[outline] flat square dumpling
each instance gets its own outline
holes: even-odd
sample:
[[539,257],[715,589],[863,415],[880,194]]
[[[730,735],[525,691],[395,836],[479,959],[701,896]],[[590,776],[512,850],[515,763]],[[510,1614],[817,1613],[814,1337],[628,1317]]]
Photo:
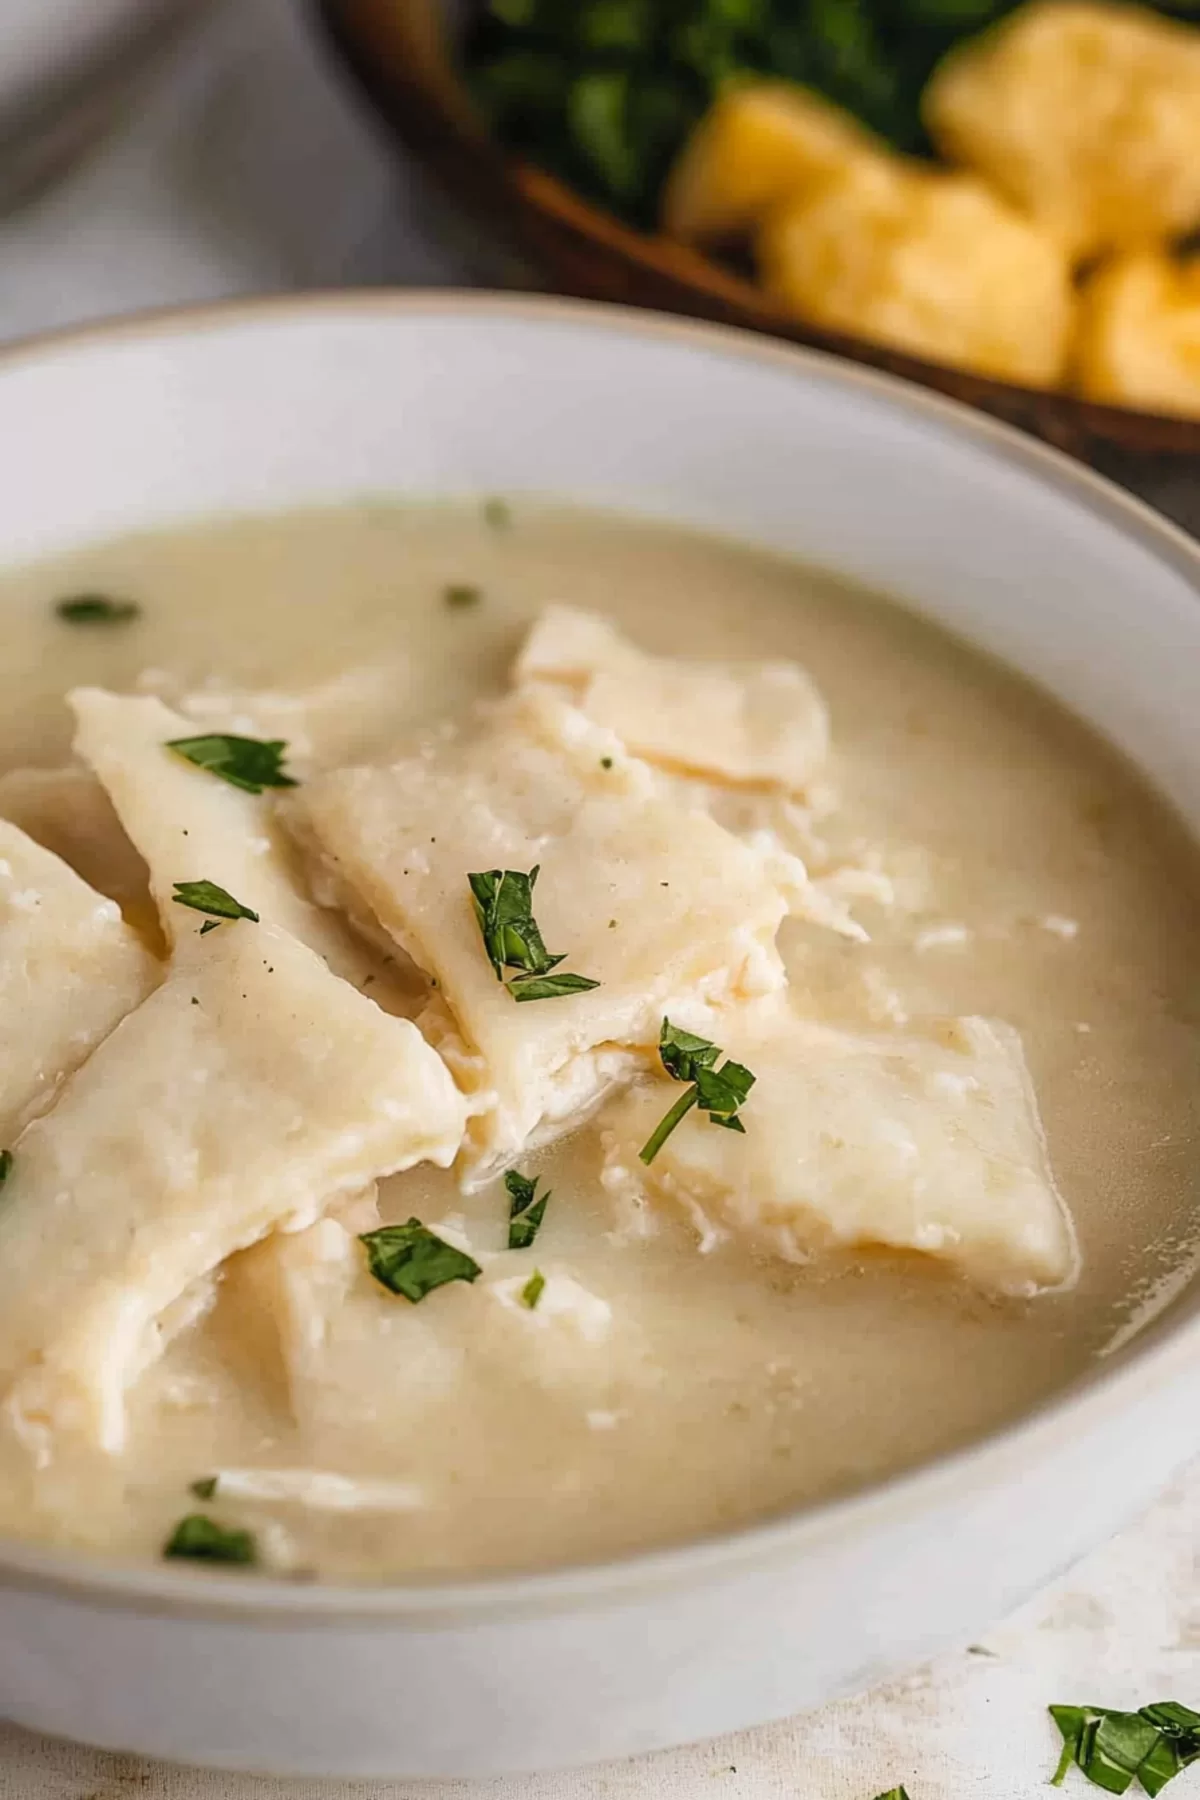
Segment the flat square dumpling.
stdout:
[[726,783],[803,791],[821,771],[829,751],[829,721],[824,701],[808,674],[793,662],[704,663],[650,655],[630,644],[604,617],[564,606],[552,606],[541,613],[516,661],[515,681],[560,684],[589,718],[613,731],[633,753],[652,763]]
[[202,940],[203,956],[174,966],[166,982],[110,1036],[64,1089],[54,1109],[18,1138],[0,1215],[0,1373],[9,1377],[8,1416],[39,1454],[48,1455],[56,1429],[78,1434],[113,1453],[123,1444],[125,1388],[153,1357],[162,1316],[228,1257],[274,1230],[303,1229],[343,1196],[359,1193],[377,1178],[427,1160],[447,1167],[460,1146],[466,1107],[447,1070],[410,1022],[387,1016],[291,937],[263,925],[225,924]]
[[408,661],[398,659],[342,670],[323,681],[298,690],[248,689],[213,678],[191,690],[158,695],[193,721],[193,730],[287,740],[289,769],[305,777],[318,769],[331,768],[375,754],[379,745],[394,743],[398,735],[397,719],[406,701],[411,701],[412,677]]
[[122,919],[118,906],[87,885],[69,866],[9,822],[0,819],[0,1151],[9,1149],[23,1122],[50,1104],[59,1085],[154,987],[159,975],[158,963]]
[[179,882],[213,881],[267,922],[287,932],[324,958],[333,970],[358,987],[371,980],[373,997],[390,1011],[409,1011],[406,996],[376,955],[336,916],[305,895],[290,842],[276,820],[273,796],[243,791],[167,749],[169,741],[196,735],[196,724],[152,697],[119,695],[96,689],[78,689],[67,697],[77,720],[75,749],[103,784],[129,837],[149,866],[150,882],[165,934],[176,955],[196,953],[202,919],[173,900],[173,887]]
[[[783,987],[786,978],[774,939],[786,905],[760,857],[702,814],[666,801],[653,772],[574,708],[540,689],[504,701],[481,728],[455,739],[430,739],[394,765],[343,770],[308,783],[288,805],[298,830],[313,844],[351,910],[369,915],[436,983],[436,996],[419,1021],[476,1097],[463,1162],[468,1180],[482,1180],[529,1146],[564,1132],[639,1060],[653,1055],[664,1013],[689,1018],[700,1031],[733,1004]],[[536,921],[551,952],[566,957],[562,968],[600,984],[588,992],[518,1004],[489,964],[468,883],[468,874],[498,868],[526,872],[540,868],[533,899]]]
[[986,1291],[1023,1296],[1070,1281],[1077,1261],[1071,1221],[1057,1190],[1018,1034],[1005,1024],[976,1016],[936,1022],[927,1036],[859,1035],[785,1015],[725,1034],[722,1043],[758,1077],[741,1114],[745,1136],[717,1128],[693,1110],[646,1169],[637,1153],[683,1089],[665,1078],[630,1092],[604,1118],[605,1186],[637,1208],[649,1201],[682,1204],[709,1243],[727,1234],[794,1263],[836,1247],[878,1246],[941,1258]]
[[479,1301],[474,1288],[440,1290],[437,1308],[401,1301],[371,1276],[358,1234],[381,1224],[375,1208],[360,1204],[357,1211],[321,1219],[303,1232],[275,1233],[230,1263],[222,1301],[239,1331],[251,1324],[264,1366],[280,1368],[291,1413],[303,1430],[319,1433],[324,1443],[345,1441],[349,1449],[367,1433],[388,1441],[394,1437],[400,1407],[406,1421],[421,1416],[460,1390],[464,1375],[463,1334],[439,1331],[447,1305],[457,1310],[466,1298],[475,1317]]
[[8,819],[38,843],[64,861],[93,888],[117,902],[124,911],[138,914],[138,923],[153,917],[145,862],[129,840],[104,789],[94,774],[82,765],[75,764],[54,768],[15,768],[0,775],[0,817]]
[[[523,1298],[533,1267],[524,1252],[487,1251],[461,1228],[433,1217],[430,1228],[469,1251],[481,1264],[482,1280],[445,1285],[434,1303],[412,1307],[371,1277],[358,1233],[380,1224],[361,1203],[353,1212],[324,1218],[304,1232],[272,1235],[229,1265],[220,1300],[227,1330],[252,1335],[257,1367],[281,1366],[291,1412],[303,1431],[318,1433],[327,1451],[344,1443],[350,1457],[367,1435],[382,1446],[420,1440],[449,1399],[479,1421],[503,1421],[518,1394],[557,1394],[571,1412],[611,1402],[612,1391],[658,1375],[636,1324],[546,1256],[538,1254],[543,1284],[535,1309]],[[389,1211],[404,1214],[409,1204],[395,1193]]]

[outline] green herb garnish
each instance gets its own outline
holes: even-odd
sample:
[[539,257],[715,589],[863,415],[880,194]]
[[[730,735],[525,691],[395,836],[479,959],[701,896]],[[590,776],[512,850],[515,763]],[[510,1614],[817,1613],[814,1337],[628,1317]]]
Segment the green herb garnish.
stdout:
[[72,624],[99,624],[110,625],[130,622],[140,616],[141,608],[138,603],[97,593],[86,592],[62,598],[55,603],[55,613],[62,621]]
[[520,1250],[531,1246],[541,1225],[551,1193],[547,1188],[539,1197],[537,1191],[538,1178],[527,1178],[514,1169],[506,1172],[504,1182],[511,1201],[508,1234],[508,1249]]
[[464,609],[472,607],[480,603],[483,597],[481,587],[469,584],[449,584],[443,590],[443,602],[452,609]]
[[206,770],[239,789],[254,794],[260,794],[267,788],[290,788],[298,785],[282,768],[287,742],[278,740],[268,741],[228,734],[209,734],[167,741],[166,747],[196,766]]
[[[601,985],[590,978],[567,973],[551,975],[566,956],[549,954],[532,913],[532,893],[540,871],[537,865],[528,873],[496,869],[467,875],[474,907],[487,954],[498,980],[504,981],[509,993],[518,1001],[542,1000],[590,990]],[[518,973],[505,982],[505,970],[514,970]]]
[[524,1306],[530,1310],[536,1309],[545,1286],[545,1279],[540,1270],[535,1270],[521,1289],[521,1300]]
[[710,1122],[743,1134],[745,1129],[737,1114],[757,1079],[745,1066],[728,1059],[719,1069],[715,1066],[724,1052],[715,1044],[675,1027],[664,1017],[660,1033],[659,1054],[666,1073],[679,1082],[690,1084],[680,1100],[670,1109],[639,1153],[640,1159],[648,1167],[674,1130],[691,1109],[697,1106],[709,1116]]
[[214,1476],[194,1480],[189,1486],[189,1492],[199,1499],[210,1500],[215,1496],[218,1485],[218,1478]]
[[509,505],[503,500],[497,497],[491,497],[484,502],[483,515],[486,524],[491,530],[500,531],[510,529],[512,522],[512,514]]
[[3,1187],[11,1172],[13,1164],[13,1154],[10,1150],[6,1149],[0,1152],[0,1187]]
[[438,1287],[454,1281],[474,1282],[481,1272],[480,1266],[470,1256],[438,1237],[413,1216],[406,1223],[384,1226],[360,1236],[360,1241],[366,1246],[370,1271],[376,1280],[391,1292],[417,1303]]
[[507,983],[508,990],[516,1001],[525,1002],[548,999],[593,990],[601,984],[595,980],[564,971],[564,973],[545,976],[533,976],[514,979]]
[[170,1559],[186,1559],[252,1566],[258,1560],[254,1536],[248,1531],[224,1528],[204,1514],[190,1514],[181,1519],[163,1548],[163,1557]]
[[254,922],[260,922],[258,913],[244,906],[225,890],[210,880],[174,883],[173,900],[178,904],[212,916],[212,920],[201,928],[201,935],[216,928],[216,921],[245,919]]
[[903,1785],[892,1788],[885,1793],[877,1796],[877,1800],[910,1800],[907,1791]]
[[1124,1794],[1136,1779],[1146,1794],[1154,1796],[1176,1775],[1200,1756],[1200,1713],[1173,1701],[1149,1705],[1131,1713],[1091,1706],[1050,1705],[1049,1710],[1063,1737],[1063,1751],[1051,1784],[1061,1786],[1071,1765],[1077,1766],[1092,1784],[1112,1793]]

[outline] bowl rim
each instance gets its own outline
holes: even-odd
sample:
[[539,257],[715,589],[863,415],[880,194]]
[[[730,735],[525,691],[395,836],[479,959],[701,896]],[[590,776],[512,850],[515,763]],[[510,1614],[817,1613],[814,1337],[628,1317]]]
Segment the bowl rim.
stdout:
[[[1200,1315],[1172,1322],[1175,1301],[1107,1365],[1095,1364],[1033,1408],[978,1439],[861,1489],[728,1531],[604,1560],[556,1568],[383,1585],[311,1584],[277,1577],[135,1566],[88,1554],[0,1538],[0,1588],[21,1588],[136,1613],[251,1620],[263,1627],[338,1625],[435,1628],[523,1614],[559,1613],[578,1606],[615,1605],[634,1593],[691,1585],[786,1561],[831,1539],[847,1538],[931,1509],[940,1501],[982,1491],[1060,1440],[1065,1417],[1080,1431],[1127,1411],[1166,1380],[1200,1362]],[[581,332],[702,349],[800,374],[922,419],[1034,479],[1135,541],[1186,579],[1200,601],[1200,543],[1146,504],[1067,455],[988,414],[894,375],[825,352],[733,327],[600,302],[475,291],[378,289],[261,296],[146,310],[110,320],[47,331],[0,347],[0,378],[64,355],[100,353],[128,342],[166,342],[266,324],[340,317],[385,325],[456,316],[485,326],[494,319],[566,323]]]

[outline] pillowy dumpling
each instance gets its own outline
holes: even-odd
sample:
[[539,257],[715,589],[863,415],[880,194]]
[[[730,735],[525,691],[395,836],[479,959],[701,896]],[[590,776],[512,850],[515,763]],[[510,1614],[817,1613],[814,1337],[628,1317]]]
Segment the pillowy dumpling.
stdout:
[[448,1166],[460,1144],[466,1108],[447,1070],[411,1024],[383,1013],[296,940],[263,924],[223,924],[201,942],[202,955],[175,964],[166,982],[113,1032],[63,1090],[54,1108],[18,1138],[0,1214],[0,1373],[10,1381],[7,1415],[38,1455],[47,1457],[56,1430],[74,1433],[112,1453],[123,1447],[125,1389],[160,1350],[164,1317],[230,1256],[274,1230],[305,1228],[339,1198],[360,1193],[379,1177],[426,1160]]
[[808,191],[853,160],[886,153],[885,147],[850,115],[808,89],[782,82],[735,85],[720,95],[690,137],[668,179],[663,200],[663,228],[669,235],[699,243],[736,238],[756,228],[776,204]]
[[[574,707],[535,687],[503,701],[480,728],[451,739],[434,736],[389,767],[344,770],[309,782],[289,803],[289,816],[317,854],[335,892],[359,919],[386,933],[432,980],[437,991],[419,1022],[476,1097],[464,1158],[467,1178],[483,1180],[527,1146],[560,1135],[655,1048],[664,1011],[704,1023],[750,996],[781,989],[786,979],[774,939],[786,905],[762,858],[704,816],[664,800],[655,774]],[[598,984],[589,991],[519,1002],[488,960],[468,876],[496,869],[528,874],[537,868],[533,911],[544,942],[568,971]]]
[[117,904],[89,887],[69,866],[9,822],[0,819],[0,1152],[10,1149],[19,1127],[35,1112],[46,1109],[61,1083],[153,988],[159,977],[159,965],[122,918]]
[[855,164],[808,196],[782,206],[764,225],[757,244],[764,286],[783,306],[818,325],[860,335],[934,361],[971,368],[1002,379],[1039,386],[1053,384],[1062,374],[1073,310],[1067,258],[1060,244],[973,177],[896,162]]
[[1184,233],[1200,224],[1200,30],[1142,8],[1077,0],[1034,0],[946,57],[926,89],[922,108],[930,134],[944,155],[980,173],[1059,240],[1074,259]]
[[1084,289],[1075,359],[1077,387],[1090,399],[1159,412],[1200,417],[1200,256],[1177,262],[1155,251],[1127,255],[1101,267]]
[[1018,1035],[1007,1026],[980,1017],[944,1021],[927,1035],[859,1035],[793,1017],[772,1007],[766,1018],[730,1025],[721,1042],[758,1077],[740,1114],[745,1135],[718,1128],[693,1110],[645,1168],[637,1153],[684,1089],[665,1079],[633,1089],[604,1119],[605,1186],[627,1202],[683,1205],[709,1243],[728,1233],[767,1253],[800,1263],[822,1250],[874,1246],[920,1253],[947,1261],[984,1290],[1024,1296],[1071,1280],[1077,1261],[1071,1221],[1056,1189]]
[[794,662],[711,664],[654,656],[638,649],[601,616],[565,606],[552,606],[540,614],[515,664],[515,680],[559,683],[589,718],[613,731],[633,754],[665,768],[698,774],[714,781],[802,791],[820,771],[829,753],[829,719],[823,699],[808,674]]

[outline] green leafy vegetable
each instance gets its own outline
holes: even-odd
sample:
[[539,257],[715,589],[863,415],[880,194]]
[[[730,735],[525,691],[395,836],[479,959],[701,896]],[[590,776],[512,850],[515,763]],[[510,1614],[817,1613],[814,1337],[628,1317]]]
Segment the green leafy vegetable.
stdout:
[[580,76],[570,87],[567,104],[567,124],[580,154],[593,168],[607,192],[627,204],[636,198],[641,178],[641,159],[630,127],[631,83],[627,71],[598,69]]
[[55,605],[55,611],[59,619],[70,624],[97,624],[110,625],[130,622],[140,616],[141,608],[138,603],[97,593],[85,592],[60,599]]
[[385,1226],[360,1236],[360,1241],[366,1246],[370,1271],[376,1280],[391,1292],[417,1303],[438,1287],[454,1281],[475,1282],[482,1269],[470,1256],[439,1238],[414,1216],[406,1223]]
[[218,1478],[214,1476],[198,1479],[190,1484],[189,1491],[196,1497],[203,1500],[210,1500],[215,1496],[218,1484]]
[[208,771],[236,787],[253,794],[261,794],[266,788],[291,788],[299,784],[282,770],[283,759],[287,748],[286,742],[278,740],[266,741],[229,734],[210,734],[168,741],[167,747],[196,766]]
[[540,1270],[535,1269],[521,1290],[521,1301],[530,1310],[536,1309],[545,1286],[545,1279]]
[[514,1169],[506,1172],[504,1182],[511,1201],[509,1218],[508,1249],[524,1249],[531,1246],[542,1223],[551,1191],[547,1189],[539,1197],[537,1193],[538,1178],[527,1178]]
[[660,1033],[659,1056],[665,1070],[674,1080],[688,1084],[687,1090],[666,1114],[638,1155],[647,1167],[688,1112],[696,1106],[708,1114],[711,1123],[744,1134],[745,1127],[737,1115],[755,1082],[755,1077],[746,1067],[729,1059],[717,1069],[716,1065],[723,1052],[716,1044],[675,1027],[664,1017]]
[[1164,1702],[1125,1712],[1092,1706],[1050,1705],[1049,1710],[1063,1737],[1063,1750],[1051,1784],[1061,1786],[1069,1769],[1076,1765],[1093,1785],[1115,1794],[1124,1794],[1136,1780],[1147,1795],[1156,1796],[1169,1781],[1200,1756],[1200,1714],[1177,1702]]
[[[234,920],[243,919],[259,923],[259,914],[244,906],[225,890],[209,880],[174,883],[173,899],[176,903],[194,910],[211,915],[214,920]],[[216,927],[211,923],[202,928],[201,934]]]
[[6,1149],[0,1152],[0,1187],[3,1187],[11,1172],[13,1164],[13,1154],[10,1150]]
[[452,609],[465,609],[478,605],[483,599],[482,591],[478,586],[467,584],[449,584],[443,590],[443,599],[445,604]]
[[496,869],[467,875],[475,912],[487,954],[498,980],[505,981],[505,969],[519,972],[505,983],[510,994],[519,1001],[547,999],[597,988],[599,983],[586,977],[567,973],[550,975],[566,957],[548,953],[533,915],[532,895],[539,873],[538,865],[528,873]]
[[179,1521],[163,1549],[164,1558],[185,1559],[251,1566],[257,1561],[257,1550],[254,1536],[248,1531],[224,1528],[204,1514],[189,1514]]
[[910,1800],[907,1791],[903,1785],[889,1789],[886,1793],[877,1796],[877,1800]]

